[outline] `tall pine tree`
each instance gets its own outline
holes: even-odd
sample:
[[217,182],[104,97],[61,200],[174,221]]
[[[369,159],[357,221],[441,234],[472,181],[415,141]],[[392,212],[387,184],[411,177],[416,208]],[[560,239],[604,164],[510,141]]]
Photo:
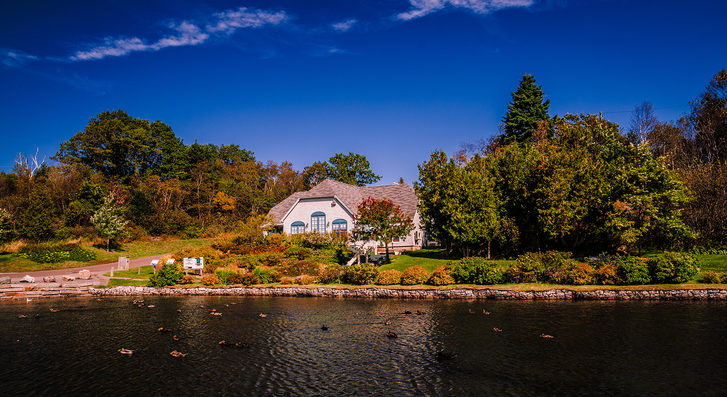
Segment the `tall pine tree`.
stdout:
[[546,121],[550,119],[548,113],[550,100],[544,100],[544,94],[540,86],[536,84],[535,78],[531,75],[525,73],[516,91],[511,93],[512,101],[508,106],[508,111],[504,118],[504,134],[501,138],[502,143],[510,143],[514,141],[521,142],[526,141],[533,133],[537,127],[538,121]]

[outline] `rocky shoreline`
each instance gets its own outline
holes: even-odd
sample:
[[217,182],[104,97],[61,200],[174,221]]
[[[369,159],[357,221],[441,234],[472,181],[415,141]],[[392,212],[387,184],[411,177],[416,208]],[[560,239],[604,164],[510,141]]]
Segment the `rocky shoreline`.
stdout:
[[727,301],[727,289],[710,288],[700,289],[640,290],[625,290],[607,289],[585,290],[556,289],[527,291],[485,288],[418,289],[374,288],[298,287],[289,286],[210,288],[201,287],[179,288],[159,288],[127,286],[119,286],[106,289],[91,288],[88,292],[102,296],[127,296],[150,295],[181,296],[262,296],[307,297],[356,298],[417,299],[488,299],[511,300],[670,300]]

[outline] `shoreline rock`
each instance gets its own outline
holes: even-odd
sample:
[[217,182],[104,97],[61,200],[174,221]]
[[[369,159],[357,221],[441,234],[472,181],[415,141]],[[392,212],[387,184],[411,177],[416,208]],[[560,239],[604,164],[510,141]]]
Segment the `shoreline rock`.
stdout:
[[270,296],[303,297],[362,298],[403,299],[487,299],[510,300],[668,300],[727,301],[727,289],[684,289],[662,290],[614,290],[610,289],[582,290],[557,289],[520,291],[489,288],[415,289],[371,288],[343,288],[315,287],[311,288],[287,286],[265,287],[233,287],[211,288],[202,287],[180,288],[159,288],[132,286],[117,286],[106,289],[89,288],[89,292],[96,295],[107,296],[155,295],[174,296]]

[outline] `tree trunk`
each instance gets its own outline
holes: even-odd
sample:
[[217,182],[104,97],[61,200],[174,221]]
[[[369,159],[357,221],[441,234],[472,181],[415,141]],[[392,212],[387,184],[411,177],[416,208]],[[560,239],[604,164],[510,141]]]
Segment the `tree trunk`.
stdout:
[[110,238],[107,238],[107,252],[110,252]]
[[386,263],[390,263],[389,252],[388,246],[388,242],[385,242],[386,261]]
[[490,260],[491,258],[491,241],[488,241],[487,254],[487,259]]

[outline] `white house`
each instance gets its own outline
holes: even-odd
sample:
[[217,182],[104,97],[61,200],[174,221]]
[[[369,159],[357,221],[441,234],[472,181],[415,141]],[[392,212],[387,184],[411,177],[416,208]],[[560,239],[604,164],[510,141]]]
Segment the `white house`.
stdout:
[[414,189],[406,184],[399,184],[365,187],[359,187],[336,181],[330,179],[326,179],[308,191],[294,193],[271,209],[268,214],[274,219],[279,231],[289,234],[294,234],[307,232],[330,233],[348,233],[354,228],[354,217],[360,203],[365,199],[370,197],[376,199],[388,199],[400,207],[405,214],[412,216],[414,228],[408,235],[395,238],[390,247],[393,251],[413,250],[420,249],[424,242],[424,234],[420,224],[420,218],[417,208],[418,201]]

